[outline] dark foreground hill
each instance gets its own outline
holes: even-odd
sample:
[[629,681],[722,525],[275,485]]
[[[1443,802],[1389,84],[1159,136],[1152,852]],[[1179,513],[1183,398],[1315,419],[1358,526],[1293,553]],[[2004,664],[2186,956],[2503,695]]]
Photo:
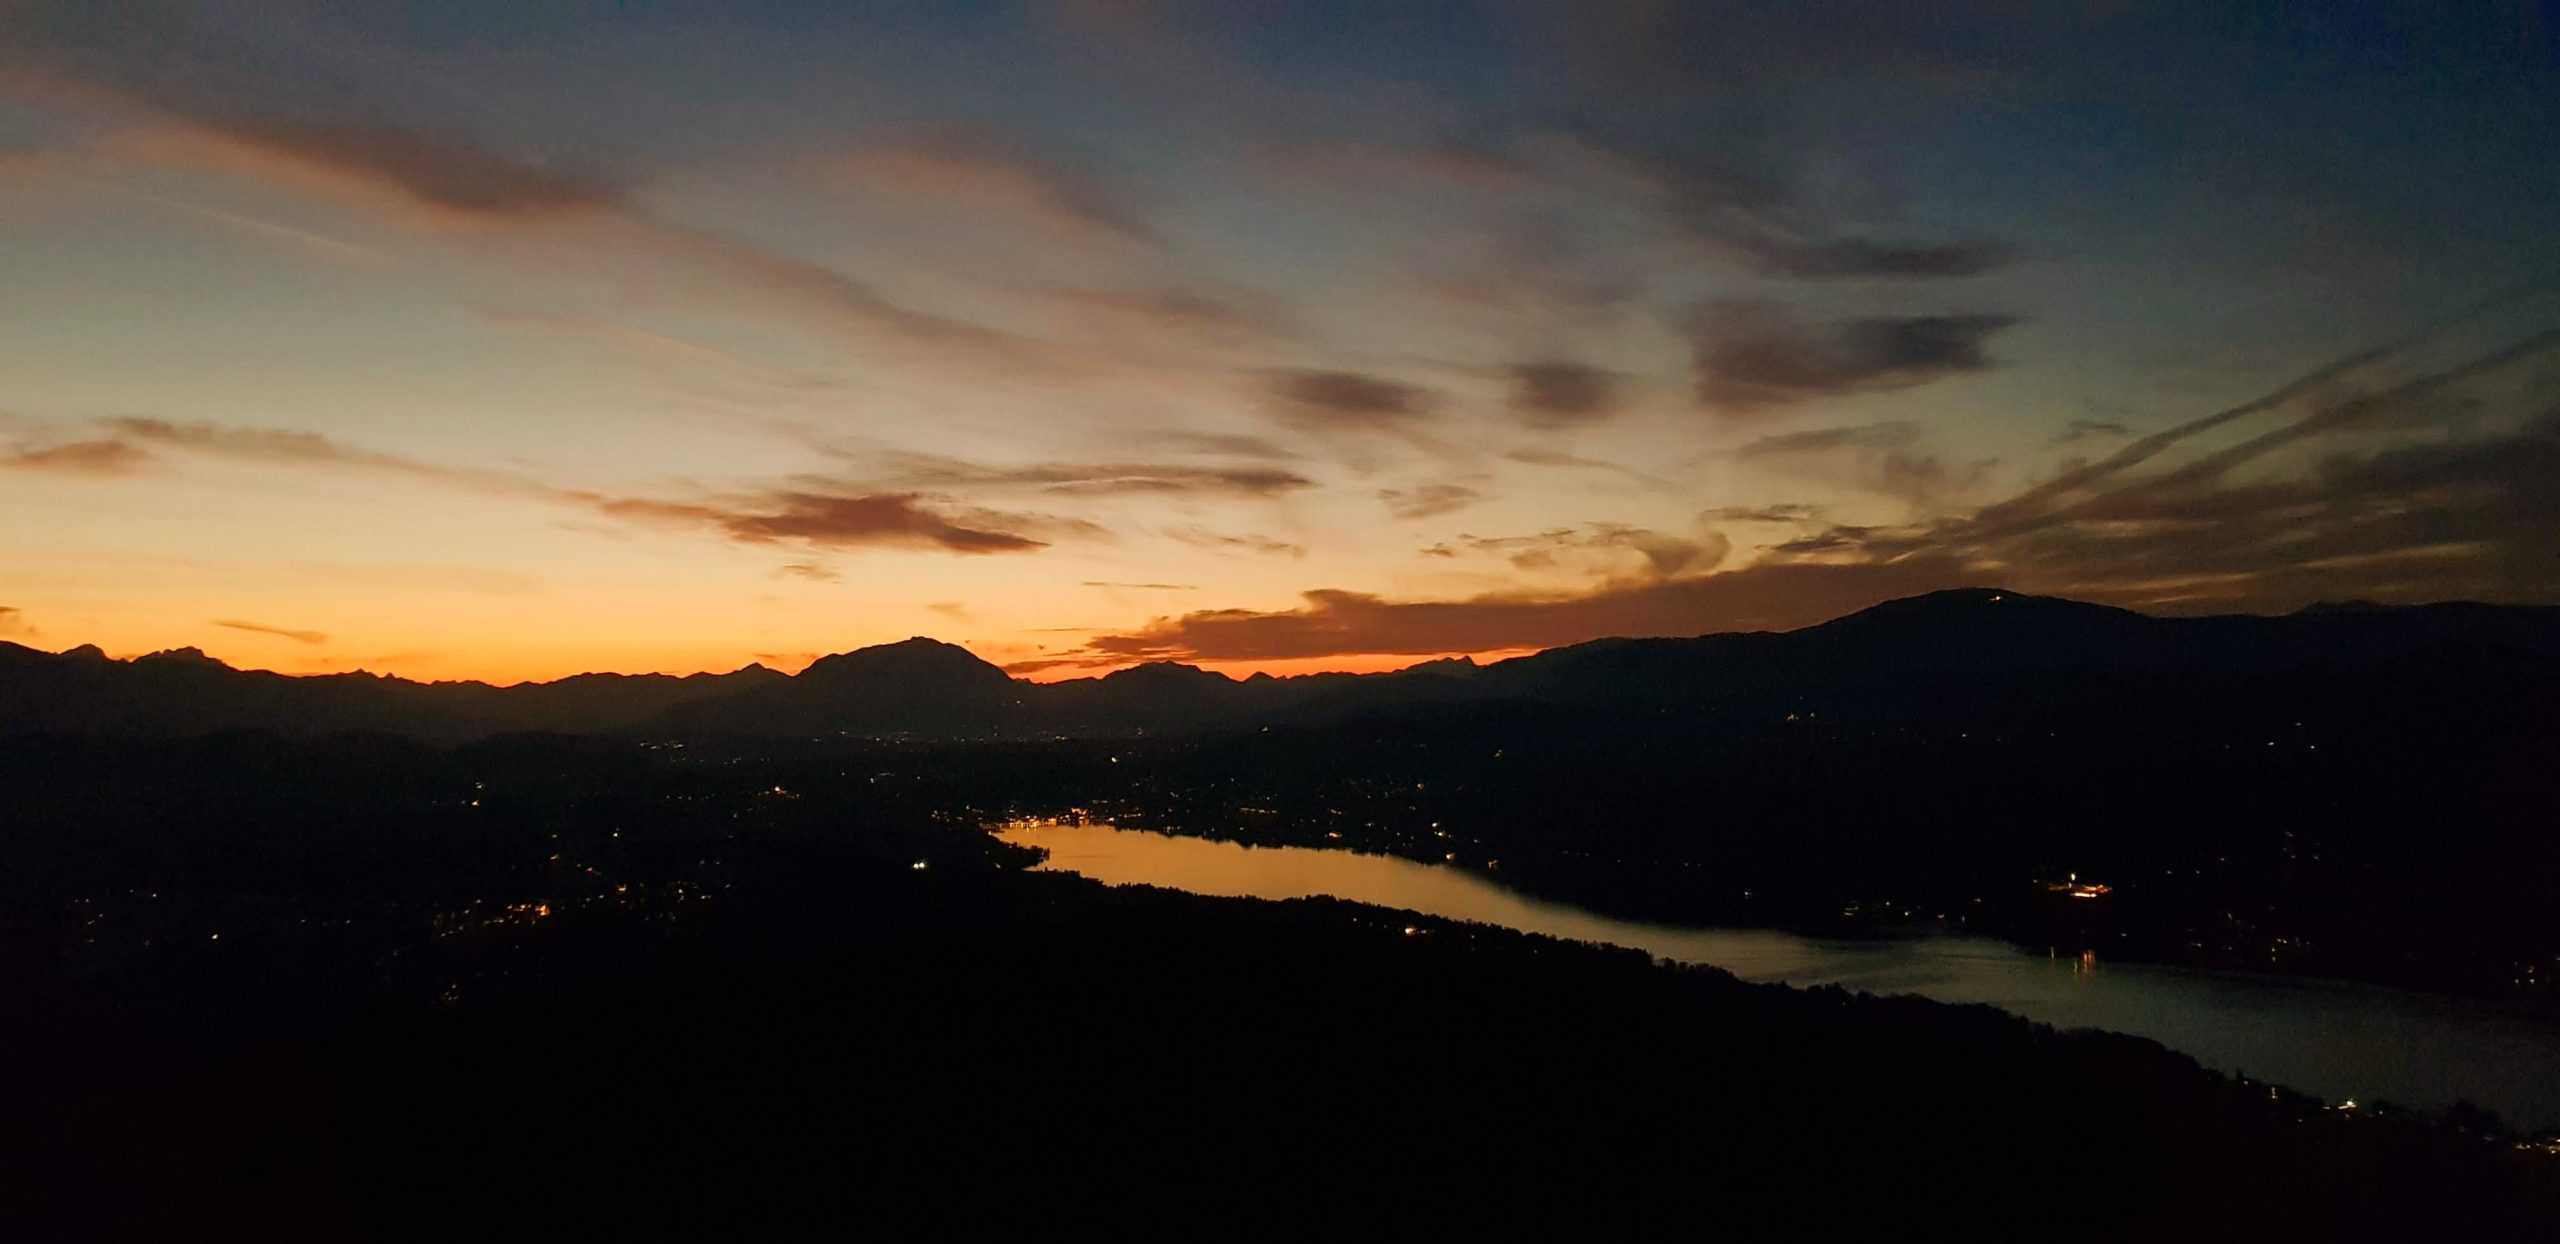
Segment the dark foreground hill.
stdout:
[[980,832],[970,797],[1028,769],[1073,777],[1060,747],[809,746],[796,758],[554,737],[438,749],[377,737],[313,743],[242,735],[180,745],[33,740],[2,752],[0,1042],[15,1073],[0,1150],[0,1219],[17,1239],[253,1233],[262,1238],[1040,1235],[1843,1238],[2530,1238],[2560,1211],[2560,1160],[2519,1146],[2485,1115],[2334,1111],[2128,1038],[2057,1033],[1984,1009],[1747,985],[1715,971],[1658,969],[1639,957],[1340,903],[1216,901],[1018,871],[1028,855]]
[[191,649],[114,662],[88,647],[57,655],[0,642],[0,733],[60,731],[168,738],[236,728],[307,734],[366,729],[446,742],[526,730],[683,736],[990,738],[1208,733],[1484,704],[1562,705],[1632,712],[1822,694],[1925,705],[1947,692],[2087,698],[2128,682],[2183,681],[2202,698],[2235,692],[2249,680],[2288,675],[2379,682],[2381,691],[2415,679],[2489,696],[2514,683],[2560,678],[2560,609],[2462,604],[2318,609],[2286,617],[2155,618],[2119,609],[1975,588],[1900,600],[1797,632],[1717,634],[1684,639],[1600,640],[1483,667],[1444,661],[1400,673],[1240,679],[1164,662],[1051,685],[1019,681],[956,646],[919,638],[823,658],[793,677],[753,665],[721,675],[584,675],[544,684],[419,683],[361,673],[301,678],[229,668]]
[[661,886],[532,918],[492,907],[388,954],[354,995],[288,938],[204,944],[29,1012],[51,1029],[14,1046],[30,1087],[12,1104],[14,1217],[111,1237],[236,1225],[266,1238],[835,1235],[1547,1238],[2525,1239],[2560,1214],[2560,1161],[2436,1121],[2333,1111],[2127,1038],[2046,1030],[1987,1009],[1743,984],[1714,971],[1657,968],[1634,956],[1331,902],[1269,904],[1106,889],[1065,876],[974,873],[948,854],[926,871],[802,846],[756,863],[707,896]]

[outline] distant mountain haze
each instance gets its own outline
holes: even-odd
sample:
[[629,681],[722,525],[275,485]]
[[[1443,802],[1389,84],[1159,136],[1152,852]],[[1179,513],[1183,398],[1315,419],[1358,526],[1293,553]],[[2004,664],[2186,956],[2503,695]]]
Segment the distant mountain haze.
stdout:
[[88,644],[58,654],[0,642],[0,733],[65,732],[167,737],[242,729],[304,734],[373,730],[447,742],[521,731],[794,737],[852,736],[948,739],[1206,732],[1467,704],[1525,703],[1610,712],[1788,696],[1924,696],[1971,687],[2010,695],[2071,694],[2084,683],[2124,679],[2221,683],[2280,675],[2478,680],[2489,689],[2504,677],[2560,671],[2560,608],[2467,604],[2385,607],[2356,603],[2317,606],[2283,617],[2156,618],[2122,609],[1993,589],[1959,589],[1900,599],[1801,630],[1593,641],[1487,665],[1439,660],[1392,673],[1233,678],[1187,665],[1155,662],[1092,678],[1042,684],[1018,680],[957,646],[920,637],[821,658],[794,677],[754,664],[725,674],[590,674],[502,688],[474,682],[422,683],[361,673],[301,677],[232,668],[191,648],[114,661]]
[[116,662],[89,644],[56,655],[0,641],[0,733],[59,732],[171,737],[241,729],[307,734],[375,731],[448,742],[524,731],[615,732],[645,727],[676,705],[787,677],[759,664],[724,674],[583,674],[548,682],[499,687],[477,682],[423,683],[359,672],[301,677],[233,668],[190,647]]

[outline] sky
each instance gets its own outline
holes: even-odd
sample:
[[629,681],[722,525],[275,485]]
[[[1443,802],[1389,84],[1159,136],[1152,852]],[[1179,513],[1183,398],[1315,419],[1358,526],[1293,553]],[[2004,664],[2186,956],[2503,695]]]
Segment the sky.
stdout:
[[249,668],[498,680],[776,665],[921,633],[1044,680],[1160,659],[1281,674],[1521,652],[1595,637],[1790,628],[1933,588],[1988,584],[2170,613],[2281,612],[2326,599],[2560,601],[2560,24],[2539,4],[1125,3],[373,3],[0,0],[0,640],[125,654],[190,645]]

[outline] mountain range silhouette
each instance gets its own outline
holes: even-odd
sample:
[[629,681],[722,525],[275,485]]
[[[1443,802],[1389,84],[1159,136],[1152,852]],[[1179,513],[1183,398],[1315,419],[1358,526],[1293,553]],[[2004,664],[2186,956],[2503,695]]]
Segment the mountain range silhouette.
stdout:
[[2270,675],[2485,680],[2560,667],[2560,608],[2456,603],[2386,608],[2361,602],[2313,606],[2290,615],[2165,618],[2076,601],[1977,587],[1899,599],[1794,632],[1728,632],[1688,638],[1602,639],[1481,666],[1460,657],[1387,673],[1234,678],[1176,662],[1149,663],[1090,678],[1042,684],[1017,680],[958,646],[920,637],[824,657],[792,676],[755,663],[724,674],[582,674],[542,683],[421,682],[366,673],[302,676],[233,668],[191,647],[115,661],[90,644],[55,653],[0,641],[0,734],[54,732],[170,737],[243,729],[295,734],[377,731],[446,742],[514,732],[950,739],[1204,732],[1442,706],[1515,702],[1607,711],[1818,693],[1921,696],[1948,687],[2067,694],[2084,681],[2247,678]]

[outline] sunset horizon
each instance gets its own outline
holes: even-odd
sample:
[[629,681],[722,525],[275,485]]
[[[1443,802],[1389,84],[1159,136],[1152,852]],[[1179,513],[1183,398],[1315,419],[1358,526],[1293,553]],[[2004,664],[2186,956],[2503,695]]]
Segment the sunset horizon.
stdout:
[[[740,661],[691,667],[669,665],[611,668],[590,666],[550,673],[517,676],[411,671],[392,663],[336,668],[280,668],[253,655],[240,655],[197,644],[178,644],[114,651],[92,643],[67,643],[57,647],[24,635],[12,640],[0,640],[54,655],[68,655],[83,649],[96,649],[108,660],[123,662],[174,653],[199,652],[234,669],[306,678],[358,673],[426,682],[475,682],[497,687],[547,683],[584,675],[654,675],[686,677],[698,674],[724,674],[756,666],[796,675],[821,658],[918,639],[953,645],[986,660],[969,642],[930,635],[904,636],[809,653],[751,653]],[[1262,672],[1278,678],[1327,673],[1361,674],[1395,672],[1428,663],[1464,659],[1480,665],[1531,654],[1547,649],[1495,649],[1431,654],[1377,654],[1368,658],[1299,658],[1270,661],[1191,662],[1162,658],[1135,660],[1105,667],[1018,668],[987,661],[1019,680],[1043,683],[1098,677],[1141,665],[1178,663],[1240,680]]]
[[[1171,655],[1137,656],[1106,664],[1082,658],[1053,663],[1035,658],[1006,664],[987,655],[972,640],[925,633],[882,638],[820,651],[746,654],[742,659],[690,667],[672,664],[622,668],[591,665],[551,672],[511,676],[403,669],[397,660],[347,667],[336,658],[306,657],[301,668],[286,662],[266,664],[254,652],[225,645],[175,644],[120,650],[89,642],[62,643],[21,630],[12,643],[61,656],[88,648],[119,663],[177,652],[197,652],[238,670],[310,677],[357,673],[427,682],[475,682],[497,687],[547,683],[584,675],[649,675],[682,677],[726,674],[757,666],[794,676],[822,658],[918,640],[954,646],[1024,682],[1048,683],[1090,679],[1145,665],[1180,665],[1240,680],[1259,675],[1284,678],[1321,674],[1388,674],[1435,663],[1462,661],[1481,666],[1603,639],[1680,639],[1741,632],[1784,632],[1816,626],[1905,598],[1888,598],[1829,613],[1762,626],[1740,626],[1718,631],[1598,634],[1550,645],[1437,652],[1204,660]],[[2432,605],[2508,605],[2516,602],[2457,599],[2399,601],[2390,606],[2358,597],[2308,602],[2299,608],[2334,606],[2421,608]],[[2159,617],[2279,616],[2277,611],[2172,608],[2135,609]],[[2007,592],[2015,589],[1972,583],[1915,594],[1921,596],[1953,591]],[[244,622],[216,621],[215,628],[258,634],[273,629]],[[277,633],[272,638],[295,644],[313,643],[321,637]]]
[[[2320,599],[2560,601],[2536,473],[2560,451],[2560,422],[2534,396],[2560,348],[2560,247],[2537,208],[2559,191],[2546,164],[2510,157],[2542,102],[2520,89],[2446,94],[2380,43],[2135,13],[2085,26],[1985,13],[1957,23],[2044,49],[2035,63],[1973,63],[1927,19],[1879,17],[1860,75],[1820,73],[1838,34],[1806,14],[1753,23],[1767,55],[1738,55],[1712,15],[1633,10],[1606,36],[1551,8],[1490,6],[1457,31],[1072,3],[857,19],[792,4],[591,29],[565,14],[407,21],[329,6],[0,7],[0,216],[21,332],[0,341],[0,633],[134,652],[185,645],[297,673],[366,668],[448,680],[774,664],[916,634],[955,636],[993,663],[1049,679],[1152,660],[1303,671],[1638,636],[1793,626],[1890,598],[1980,581],[2150,610],[2280,612]],[[2060,68],[2119,44],[2190,62],[2194,94]],[[2425,55],[2530,56],[2508,28],[2455,20]],[[2359,127],[2384,106],[2464,139],[2430,144]],[[961,45],[1008,90],[974,96],[940,57]],[[564,77],[519,50],[584,48]]]

